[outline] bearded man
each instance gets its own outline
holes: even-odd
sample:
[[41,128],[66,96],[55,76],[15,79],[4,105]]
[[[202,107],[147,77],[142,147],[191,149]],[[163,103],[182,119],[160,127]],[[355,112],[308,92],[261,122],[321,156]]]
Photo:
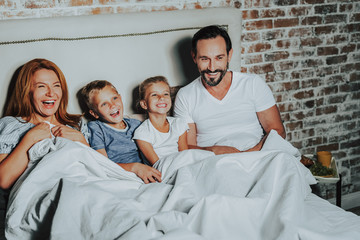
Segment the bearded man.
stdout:
[[263,79],[257,75],[241,73],[227,70],[233,51],[230,38],[226,30],[219,26],[213,25],[200,29],[193,37],[191,54],[194,62],[199,70],[200,76],[192,82],[179,90],[176,97],[174,111],[174,115],[185,119],[189,125],[188,142],[190,148],[204,149],[212,151],[216,154],[221,154],[245,151],[256,151],[260,150],[267,136],[272,129],[277,131],[279,135],[285,138],[285,130],[281,120],[280,114],[271,91]]

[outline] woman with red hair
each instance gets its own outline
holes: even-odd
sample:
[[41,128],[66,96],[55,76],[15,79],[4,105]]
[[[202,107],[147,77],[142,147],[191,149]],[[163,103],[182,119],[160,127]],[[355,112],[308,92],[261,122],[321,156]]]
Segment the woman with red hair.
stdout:
[[28,151],[34,144],[46,138],[57,137],[62,137],[88,145],[87,140],[88,135],[86,125],[81,119],[81,115],[67,114],[68,92],[66,81],[64,75],[57,65],[50,61],[45,59],[33,59],[25,64],[20,71],[4,117],[0,119],[0,188],[5,189],[9,189],[25,170],[29,162]]

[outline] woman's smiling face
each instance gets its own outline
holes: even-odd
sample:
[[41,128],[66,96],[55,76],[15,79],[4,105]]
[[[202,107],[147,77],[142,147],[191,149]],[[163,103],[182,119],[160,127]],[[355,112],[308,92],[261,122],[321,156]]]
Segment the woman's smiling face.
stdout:
[[62,97],[62,91],[61,84],[55,72],[51,70],[45,69],[40,69],[34,73],[31,79],[32,83],[30,92],[31,96],[31,100],[37,115],[41,116],[43,118],[48,118],[53,117],[59,108]]

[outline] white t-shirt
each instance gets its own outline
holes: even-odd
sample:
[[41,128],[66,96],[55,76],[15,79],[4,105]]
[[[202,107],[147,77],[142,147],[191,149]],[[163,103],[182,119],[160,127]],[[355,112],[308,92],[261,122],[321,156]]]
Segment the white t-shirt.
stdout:
[[153,147],[156,154],[161,158],[173,153],[178,152],[178,142],[179,138],[183,133],[189,129],[188,125],[182,118],[167,117],[169,124],[169,132],[165,133],[160,132],[154,127],[149,119],[146,119],[136,130],[134,134],[133,139],[137,139],[145,141],[150,143]]
[[178,91],[176,98],[174,107],[175,117],[180,117],[184,119],[189,123],[195,123],[197,128],[197,145],[203,147],[217,145],[238,139],[239,146],[234,146],[240,149],[249,148],[257,144],[263,136],[263,131],[257,117],[256,112],[263,111],[275,105],[275,101],[270,89],[262,78],[257,75],[233,72],[232,81],[231,85],[226,95],[222,100],[218,100],[209,93],[203,85],[200,77]]

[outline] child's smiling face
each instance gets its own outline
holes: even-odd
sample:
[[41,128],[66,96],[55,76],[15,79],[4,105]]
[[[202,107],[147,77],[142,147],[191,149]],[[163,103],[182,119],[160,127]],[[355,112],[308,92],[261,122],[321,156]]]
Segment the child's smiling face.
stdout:
[[167,83],[163,82],[157,82],[152,84],[146,89],[145,94],[145,99],[141,100],[140,105],[141,103],[141,107],[148,111],[149,114],[167,114],[171,107],[171,104],[170,89]]
[[123,105],[121,97],[114,87],[107,85],[103,89],[93,92],[90,97],[93,108],[94,106],[94,111],[90,110],[90,112],[95,118],[103,121],[118,128],[123,128],[124,124],[123,123]]

